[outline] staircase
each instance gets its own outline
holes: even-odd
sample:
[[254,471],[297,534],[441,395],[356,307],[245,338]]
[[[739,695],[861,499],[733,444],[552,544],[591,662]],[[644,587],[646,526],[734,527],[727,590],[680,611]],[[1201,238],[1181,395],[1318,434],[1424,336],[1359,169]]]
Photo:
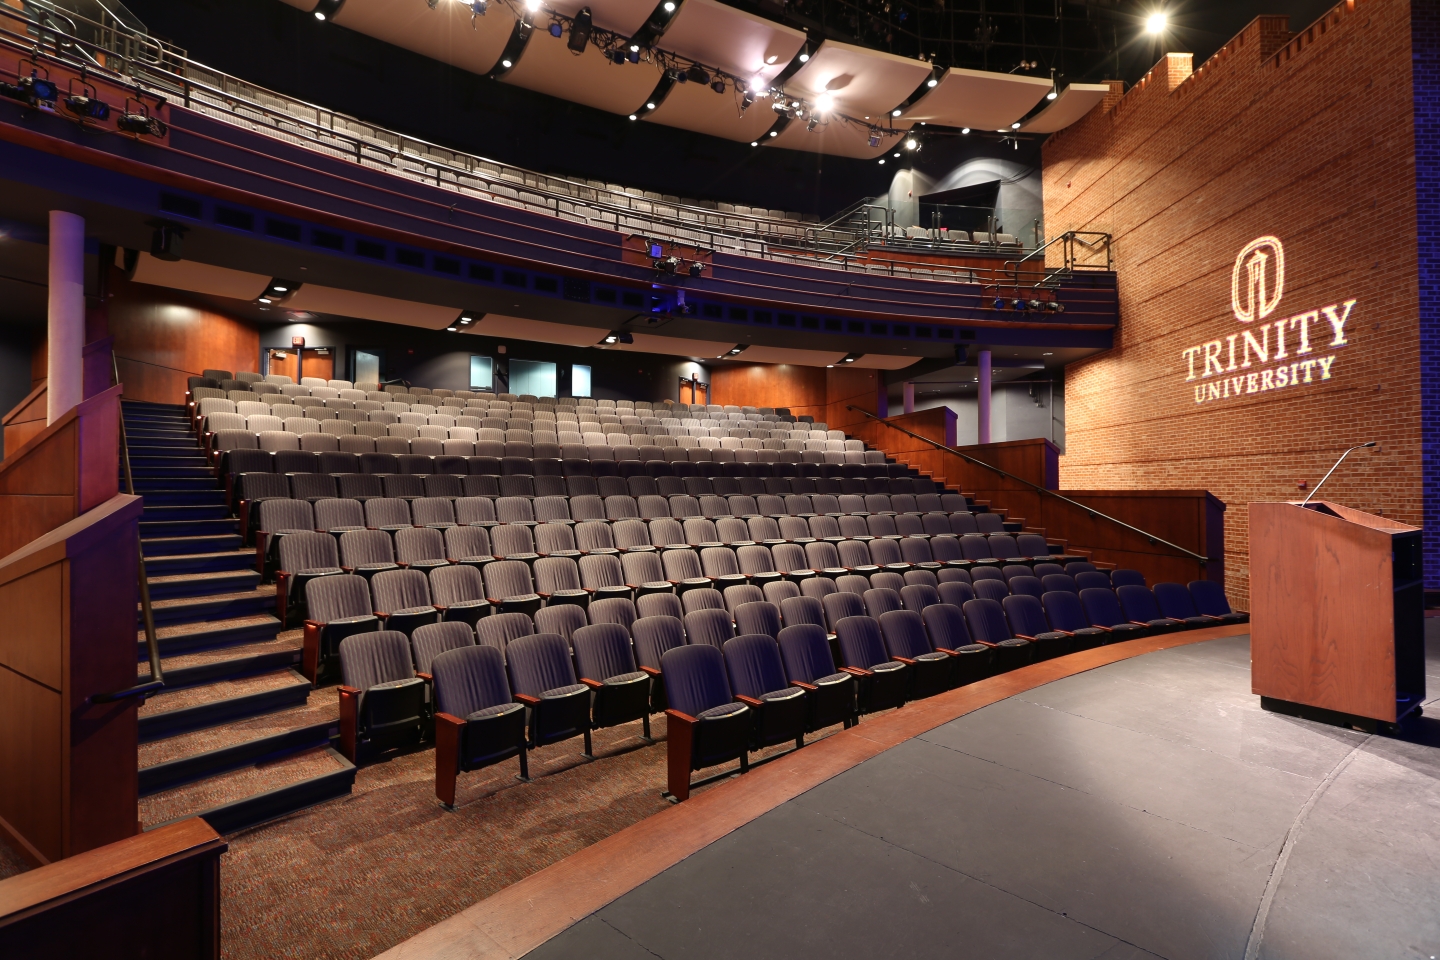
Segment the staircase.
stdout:
[[[185,407],[124,401],[122,408],[135,491],[144,501],[140,531],[165,684],[139,710],[139,818],[146,829],[189,816],[201,816],[220,833],[229,833],[351,791],[356,768],[330,746],[338,731],[338,702],[333,690],[316,691],[298,672],[302,630],[283,630],[275,614],[275,587],[261,583],[252,549],[246,549],[224,490],[193,433]],[[143,621],[137,605],[137,657],[139,682],[150,679]]]

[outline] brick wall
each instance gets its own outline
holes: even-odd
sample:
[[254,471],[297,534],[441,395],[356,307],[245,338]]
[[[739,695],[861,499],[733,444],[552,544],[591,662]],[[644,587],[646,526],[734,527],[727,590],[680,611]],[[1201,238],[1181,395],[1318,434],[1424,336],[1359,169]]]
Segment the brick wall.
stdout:
[[[1189,54],[1169,54],[1140,83],[1048,142],[1043,150],[1047,233],[1094,228],[1113,234],[1122,322],[1115,349],[1066,369],[1067,455],[1061,459],[1062,487],[1208,489],[1226,502],[1227,588],[1236,607],[1248,607],[1248,502],[1302,498],[1346,446],[1376,438],[1380,451],[1358,451],[1324,488],[1322,496],[1418,525],[1423,519],[1421,325],[1434,322],[1434,292],[1421,314],[1410,6],[1405,0],[1347,0],[1303,32],[1289,35],[1284,18],[1260,17],[1193,73]],[[1250,314],[1257,294],[1267,301],[1249,322],[1238,321],[1231,294],[1238,254],[1255,239],[1278,237],[1284,256],[1283,297],[1274,304],[1276,251],[1266,247],[1239,269],[1241,312]],[[1324,307],[1341,319],[1354,299],[1339,345]],[[1266,275],[1264,291],[1251,286],[1252,268]],[[1434,134],[1435,87],[1430,87],[1431,138]],[[1427,230],[1437,233],[1432,196]],[[1308,322],[1309,353],[1299,339]]]

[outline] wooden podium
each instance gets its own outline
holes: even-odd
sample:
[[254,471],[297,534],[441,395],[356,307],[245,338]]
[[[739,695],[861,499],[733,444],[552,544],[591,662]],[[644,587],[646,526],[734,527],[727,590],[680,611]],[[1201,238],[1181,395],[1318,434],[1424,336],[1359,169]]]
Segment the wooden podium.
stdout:
[[1297,503],[1271,502],[1249,504],[1250,548],[1252,692],[1261,696],[1263,709],[1375,731],[1417,710],[1425,695],[1422,553],[1421,529],[1330,502],[1315,500],[1303,507]]

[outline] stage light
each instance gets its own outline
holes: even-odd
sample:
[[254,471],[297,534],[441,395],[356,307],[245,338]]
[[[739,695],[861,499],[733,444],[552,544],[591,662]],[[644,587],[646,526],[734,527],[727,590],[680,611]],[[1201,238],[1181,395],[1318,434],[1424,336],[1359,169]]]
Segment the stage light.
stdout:
[[613,333],[608,335],[603,339],[602,343],[613,345],[618,341],[618,336]]
[[668,0],[663,4],[663,8],[666,13],[672,13],[676,10],[676,5],[672,0]]
[[1028,309],[1038,311],[1044,308],[1042,302],[1037,299],[1033,299],[1028,302]]
[[629,117],[630,120],[633,121],[637,120],[638,118],[636,114],[630,114]]
[[704,85],[709,83],[711,78],[708,72],[700,64],[692,64],[687,71],[687,76],[690,81]]
[[1047,93],[1046,98],[1049,101],[1054,101],[1058,96],[1058,92],[1052,85],[1052,89]]
[[878,132],[872,130],[869,135],[868,142],[869,147],[874,148],[880,146],[881,138]]
[[965,127],[960,131],[964,135],[968,135],[971,131],[969,127]]
[[633,64],[639,62],[640,57],[639,48],[632,46],[632,48],[624,58]]
[[1021,123],[1018,121],[1011,123],[1011,129],[1016,130],[1020,129]]
[[501,61],[502,67],[506,69],[510,69],[513,65],[513,61],[507,58]]
[[343,5],[344,0],[319,0],[313,12],[314,17],[318,20],[323,22],[334,18]]
[[1163,12],[1157,12],[1148,16],[1145,22],[1145,28],[1147,32],[1153,35],[1157,35],[1163,33],[1167,27],[1168,23],[1168,16]]
[[638,53],[641,48],[637,43],[631,43],[629,46],[629,51],[633,53]]
[[778,132],[776,131],[769,131],[769,136],[773,138],[774,137],[778,136]]
[[257,299],[259,303],[268,305],[274,302],[269,298],[263,296]]
[[117,121],[117,128],[124,132],[142,135],[161,137],[165,136],[169,129],[161,120],[143,113],[127,113],[121,115]]
[[918,144],[914,137],[906,140],[904,145],[907,150],[913,150],[917,149]]
[[898,108],[892,111],[892,117],[900,117],[902,113],[901,109]]
[[801,63],[806,63],[810,58],[810,53],[803,52],[799,55],[799,59]]
[[94,97],[81,95],[79,96],[67,96],[64,101],[66,107],[73,113],[83,118],[101,121],[108,119],[110,112],[109,105]]
[[773,65],[777,61],[778,57],[777,55],[771,55],[765,58],[765,63],[768,65]]
[[893,155],[894,158],[899,158],[903,155],[899,152],[895,152]]
[[927,83],[927,88],[935,88],[938,84],[938,80],[932,77]]
[[993,308],[997,310],[1004,309],[1005,305],[1005,300],[1002,298],[996,298],[993,302]]
[[879,165],[883,165],[887,162],[884,158],[880,158],[878,162]]
[[735,356],[741,353],[745,349],[745,345],[736,345],[733,349],[728,352],[727,356]]
[[674,275],[678,271],[680,264],[680,259],[674,255],[655,260],[652,264],[653,268],[659,272],[670,275]]
[[542,8],[542,0],[525,0],[525,6],[526,10],[532,13],[537,12]]
[[749,144],[753,147],[758,147],[758,141],[754,141]]
[[703,275],[704,263],[697,261],[689,263],[688,271],[691,277],[699,277]]
[[560,38],[563,33],[563,29],[562,24],[558,21],[554,21],[548,26],[548,31],[553,38]]
[[645,108],[647,111],[656,109],[656,104],[653,102],[648,102],[645,104]]
[[742,112],[754,103],[756,99],[756,95],[753,90],[746,89],[743,94],[740,108]]
[[1013,300],[1011,305],[1013,310],[1018,311],[1025,311],[1027,308],[1027,301],[1020,299]]
[[583,54],[591,36],[593,25],[592,15],[589,7],[583,7],[575,16],[572,22],[567,46],[570,51],[577,54]]
[[154,229],[152,236],[151,255],[157,259],[174,262],[182,259],[184,228],[174,224],[162,223],[152,223]]
[[449,332],[457,332],[458,328],[452,325],[445,329]]
[[806,128],[808,132],[813,132],[819,124],[818,120],[812,117],[808,122]]
[[834,98],[829,94],[823,94],[816,98],[814,105],[815,111],[821,113],[830,113],[834,108]]
[[718,76],[711,82],[711,89],[720,94],[724,94],[726,87],[726,83],[723,77]]

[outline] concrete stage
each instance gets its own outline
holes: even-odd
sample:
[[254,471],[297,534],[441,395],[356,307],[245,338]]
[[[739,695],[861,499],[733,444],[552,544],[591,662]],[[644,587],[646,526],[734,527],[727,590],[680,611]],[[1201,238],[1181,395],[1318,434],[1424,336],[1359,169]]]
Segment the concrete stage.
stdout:
[[[1262,712],[1250,689],[1247,636],[1232,636],[1145,654],[1036,686],[904,740],[778,805],[655,874],[531,951],[532,960],[849,957],[1044,958],[1237,958],[1434,958],[1440,946],[1440,706],[1393,737],[1376,736]],[[1440,620],[1427,620],[1429,705],[1440,691]]]

